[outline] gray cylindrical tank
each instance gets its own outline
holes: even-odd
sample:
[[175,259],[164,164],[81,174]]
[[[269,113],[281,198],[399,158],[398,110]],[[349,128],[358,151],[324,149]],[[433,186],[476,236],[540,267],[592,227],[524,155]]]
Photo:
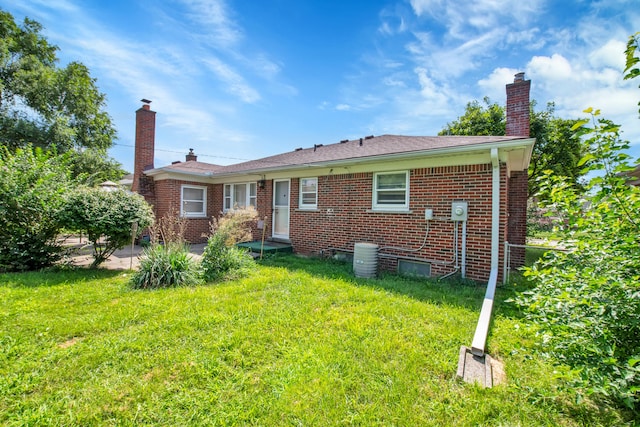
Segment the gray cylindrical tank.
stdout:
[[359,243],[355,243],[354,250],[353,265],[355,276],[363,278],[372,278],[376,277],[378,260],[378,250],[379,248],[377,244],[361,242]]

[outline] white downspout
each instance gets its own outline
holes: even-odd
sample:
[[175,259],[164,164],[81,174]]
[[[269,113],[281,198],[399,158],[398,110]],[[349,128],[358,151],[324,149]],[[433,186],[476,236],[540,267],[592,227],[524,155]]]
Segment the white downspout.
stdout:
[[499,265],[500,210],[500,166],[497,148],[491,148],[492,176],[492,226],[491,249],[491,265],[490,275],[480,315],[474,336],[471,349],[472,353],[477,356],[484,356],[486,341],[487,338],[497,281]]

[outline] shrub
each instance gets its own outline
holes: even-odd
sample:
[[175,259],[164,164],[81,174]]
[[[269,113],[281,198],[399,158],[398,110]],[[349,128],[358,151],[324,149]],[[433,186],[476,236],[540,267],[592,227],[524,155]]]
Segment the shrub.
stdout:
[[122,190],[108,191],[98,188],[81,188],[68,193],[65,199],[64,208],[61,214],[61,220],[65,227],[86,234],[93,245],[93,254],[94,260],[91,267],[96,267],[105,261],[115,250],[120,249],[132,241],[132,224],[137,221],[138,227],[138,234],[153,223],[153,214],[151,208],[141,196]]
[[254,260],[246,250],[236,247],[235,244],[252,239],[249,224],[257,219],[257,212],[251,207],[243,209],[236,209],[227,213],[218,220],[214,220],[211,225],[211,233],[204,251],[202,259],[202,267],[205,280],[210,281],[218,280],[224,277],[238,277],[255,266]]
[[71,186],[67,156],[58,156],[54,153],[46,153],[39,149],[28,148],[18,149],[12,154],[3,146],[0,150],[0,271],[15,271],[34,270],[51,265],[60,258],[62,248],[56,240],[61,227],[58,216],[63,203],[63,195]]
[[523,294],[517,301],[525,310],[527,317],[539,325],[542,338],[541,349],[558,362],[573,369],[566,378],[571,385],[584,393],[597,395],[633,407],[640,399],[640,188],[626,185],[624,172],[629,169],[624,152],[629,143],[620,141],[618,127],[603,118],[596,121],[597,111],[593,114],[594,128],[583,127],[581,132],[590,137],[587,142],[592,149],[581,162],[588,172],[600,172],[589,182],[587,198],[583,197],[564,179],[550,175],[542,184],[550,212],[561,217],[559,232],[569,253],[549,253],[524,273],[535,283],[535,288]]
[[189,253],[188,247],[183,244],[169,243],[165,245],[155,244],[143,250],[143,254],[140,260],[140,269],[133,274],[131,281],[131,285],[138,289],[163,288],[181,286],[195,285],[201,282],[201,276],[198,264]]

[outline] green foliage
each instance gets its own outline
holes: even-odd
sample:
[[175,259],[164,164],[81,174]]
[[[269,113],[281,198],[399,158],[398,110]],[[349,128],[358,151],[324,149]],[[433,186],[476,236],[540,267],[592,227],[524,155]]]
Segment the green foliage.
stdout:
[[[546,110],[540,111],[535,111],[536,102],[532,100],[530,115],[530,136],[536,139],[529,168],[528,195],[530,197],[538,193],[538,180],[543,174],[545,170],[551,170],[557,173],[570,178],[572,182],[577,188],[581,188],[580,179],[582,175],[582,168],[577,165],[584,154],[585,148],[573,131],[572,126],[578,121],[562,119],[555,116],[555,106],[552,102],[547,104]],[[440,131],[439,135],[490,135],[501,136],[505,135],[506,116],[504,108],[484,97],[484,106],[477,101],[468,103],[463,115]]]
[[45,153],[41,149],[21,148],[12,153],[4,147],[0,147],[0,271],[34,270],[51,265],[59,259],[61,248],[55,239],[60,231],[59,214],[63,205],[63,195],[69,188],[71,184],[68,171],[68,156],[57,156],[52,153]]
[[41,35],[42,25],[27,18],[21,26],[17,25],[12,15],[0,9],[0,144],[14,150],[31,144],[47,149],[54,149],[59,153],[73,150],[80,152],[89,147],[106,159],[106,150],[111,146],[116,133],[109,116],[105,111],[106,97],[98,89],[95,79],[91,77],[88,68],[79,62],[72,62],[64,67],[57,67],[57,46],[51,44]]
[[587,126],[589,121],[581,121],[575,126],[586,139],[591,150],[579,163],[586,173],[598,174],[587,184],[588,196],[581,195],[567,178],[554,175],[550,170],[540,184],[546,205],[551,213],[561,218],[559,231],[569,252],[549,253],[531,268],[525,270],[525,275],[532,279],[536,286],[516,301],[525,308],[527,317],[539,324],[543,336],[542,349],[556,361],[572,368],[565,378],[574,386],[586,393],[608,398],[632,407],[640,401],[640,189],[626,184],[624,172],[630,170],[625,152],[629,143],[620,140],[618,127],[607,120],[599,118],[599,112],[589,109],[584,112],[592,114],[592,127]]
[[253,259],[248,252],[235,246],[238,243],[252,239],[249,224],[257,219],[257,213],[253,207],[242,209],[236,209],[228,212],[219,220],[214,220],[211,225],[211,233],[204,251],[202,259],[202,266],[206,281],[218,280],[224,277],[238,277],[255,266]]
[[549,170],[553,171],[555,175],[559,175],[568,178],[570,183],[579,190],[583,190],[581,179],[584,175],[584,171],[579,162],[586,152],[587,148],[572,128],[579,121],[571,119],[563,119],[555,116],[555,104],[551,102],[547,104],[546,110],[535,111],[535,100],[531,105],[530,136],[536,139],[528,171],[529,178],[528,185],[528,192],[529,196],[540,194],[538,184],[541,177]]
[[504,108],[496,103],[492,103],[487,96],[482,100],[487,107],[483,107],[477,100],[467,103],[464,114],[454,121],[448,124],[443,130],[439,132],[439,135],[463,135],[468,136],[485,135],[489,136],[494,135],[505,135],[506,120]]
[[[638,56],[640,49],[640,32],[636,32],[636,33],[630,36],[627,45],[625,52],[626,59],[625,63],[624,80],[636,78],[640,76],[640,68],[637,66],[640,62],[640,56]],[[639,100],[638,105],[640,108],[640,102]]]
[[120,249],[131,242],[132,224],[137,221],[139,234],[153,222],[153,214],[151,208],[141,196],[123,190],[111,191],[106,191],[99,188],[79,188],[66,194],[63,210],[60,215],[61,220],[66,228],[86,234],[93,245],[93,252],[94,260],[91,266],[96,267],[106,260],[115,250]]
[[72,151],[70,162],[71,174],[76,180],[88,186],[97,186],[106,181],[119,181],[126,173],[119,162],[105,155],[103,151],[95,149],[89,149],[80,151]]
[[201,283],[201,276],[198,264],[189,253],[188,247],[183,244],[169,243],[165,245],[156,244],[144,249],[140,262],[139,270],[135,272],[131,279],[131,284],[134,288],[141,289],[166,288],[171,287],[195,285]]

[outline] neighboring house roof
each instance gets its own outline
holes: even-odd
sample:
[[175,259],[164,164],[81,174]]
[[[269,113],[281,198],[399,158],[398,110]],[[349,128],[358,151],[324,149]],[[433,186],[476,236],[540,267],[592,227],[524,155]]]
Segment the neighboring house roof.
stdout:
[[337,143],[325,145],[320,144],[310,148],[296,150],[264,158],[226,166],[215,165],[196,161],[182,162],[146,171],[147,175],[153,176],[165,173],[180,173],[213,177],[293,169],[303,166],[330,166],[339,164],[369,161],[377,161],[394,158],[454,154],[488,149],[494,146],[506,147],[510,146],[527,147],[520,162],[526,169],[533,145],[533,139],[521,137],[505,136],[415,136],[383,135],[376,137],[372,136],[354,140],[347,140]]
[[640,186],[640,164],[639,164],[632,170],[626,173],[630,178],[627,182],[629,185]]
[[125,174],[118,182],[119,185],[129,188],[129,190],[132,185],[133,181],[133,174]]
[[218,165],[196,161],[187,161],[185,162],[175,162],[170,165],[150,170],[145,172],[148,175],[152,176],[164,171],[165,172],[181,172],[196,175],[210,176],[211,175],[220,169],[225,167]]

